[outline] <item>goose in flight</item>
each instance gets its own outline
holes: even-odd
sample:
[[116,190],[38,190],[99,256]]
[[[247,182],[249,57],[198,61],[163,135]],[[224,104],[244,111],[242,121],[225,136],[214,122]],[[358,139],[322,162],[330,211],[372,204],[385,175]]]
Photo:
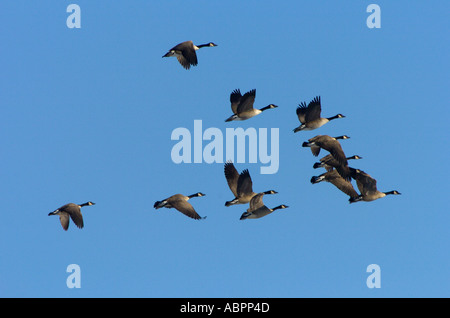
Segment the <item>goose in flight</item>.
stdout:
[[275,211],[275,210],[288,208],[289,207],[283,204],[273,208],[269,208],[265,205],[264,204],[262,199],[265,194],[273,194],[272,192],[268,191],[266,192],[262,192],[257,194],[252,198],[250,202],[249,207],[246,212],[245,212],[241,215],[240,220],[249,219],[255,219],[263,217]]
[[352,203],[360,201],[367,201],[367,202],[376,200],[384,197],[387,195],[398,195],[402,194],[395,190],[386,192],[382,192],[377,189],[377,181],[368,174],[361,170],[357,169],[350,168],[352,178],[356,180],[357,186],[361,194],[358,197],[349,199],[349,202]]
[[[225,203],[226,207],[237,204],[244,204],[249,203],[253,196],[257,195],[253,191],[252,184],[252,180],[250,175],[248,169],[243,170],[240,174],[238,172],[231,161],[227,161],[224,166],[224,173],[229,187],[231,191],[235,197],[234,199]],[[270,193],[273,194],[278,193],[273,190],[269,190]]]
[[66,232],[69,226],[69,221],[71,218],[75,225],[80,229],[84,227],[83,217],[81,212],[81,208],[85,206],[91,206],[96,204],[88,200],[88,202],[82,204],[78,204],[70,203],[64,205],[54,211],[49,213],[48,216],[55,215],[59,215],[61,225]]
[[163,57],[168,57],[175,56],[178,60],[178,61],[186,70],[190,69],[191,65],[195,67],[198,63],[196,51],[201,48],[206,47],[214,47],[218,45],[210,41],[208,44],[194,45],[192,41],[185,41],[175,46],[168,51]]
[[296,112],[301,125],[293,130],[295,133],[299,131],[306,130],[304,131],[312,130],[316,129],[324,125],[330,121],[334,119],[340,118],[344,118],[345,116],[341,114],[338,114],[332,117],[324,118],[320,117],[321,115],[321,103],[320,96],[316,96],[307,106],[305,102],[303,102],[297,107]]
[[312,184],[315,184],[324,181],[328,182],[332,184],[340,190],[346,194],[352,199],[356,199],[359,195],[354,188],[350,181],[348,181],[341,177],[339,173],[335,170],[334,169],[329,171],[318,176],[313,176],[310,180]]
[[169,197],[161,201],[156,201],[153,208],[158,209],[163,207],[168,208],[174,208],[185,215],[189,217],[197,220],[206,218],[207,217],[202,217],[197,213],[193,207],[188,201],[190,199],[194,197],[201,197],[206,195],[200,192],[199,192],[194,194],[187,196],[180,194],[176,194]]
[[265,110],[270,109],[277,108],[278,106],[271,104],[260,109],[254,108],[253,105],[255,101],[256,89],[253,89],[247,92],[243,96],[238,88],[230,94],[230,99],[231,107],[233,115],[225,120],[227,122],[231,121],[235,121],[246,120],[260,114]]
[[349,137],[345,135],[336,137],[331,137],[327,135],[318,135],[308,140],[308,142],[303,142],[302,147],[311,147],[311,150],[314,156],[318,156],[321,149],[324,149],[328,151],[336,161],[336,169],[338,172],[344,179],[349,180],[351,179],[347,158],[338,140],[339,139],[349,139]]

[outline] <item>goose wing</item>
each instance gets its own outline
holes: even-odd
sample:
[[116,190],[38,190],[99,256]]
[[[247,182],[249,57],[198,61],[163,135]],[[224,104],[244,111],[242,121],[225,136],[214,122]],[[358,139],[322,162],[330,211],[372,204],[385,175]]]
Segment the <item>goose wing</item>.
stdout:
[[305,102],[303,102],[297,107],[296,112],[296,113],[301,124],[302,122],[302,124],[306,123],[305,117],[307,110],[307,106]]
[[348,165],[339,165],[339,164],[335,166],[335,167],[339,175],[346,180],[349,181],[351,180],[351,173],[349,169]]
[[81,210],[79,205],[72,203],[69,204],[65,206],[67,207],[63,210],[68,213],[69,213],[70,217],[77,227],[81,229],[84,226],[83,221],[83,215],[81,214]]
[[313,137],[308,140],[309,143],[314,143],[314,144],[310,146],[311,151],[313,155],[317,157],[319,155],[321,148],[321,142],[323,139],[324,135],[318,135],[314,137]]
[[350,167],[350,171],[353,179],[355,179],[357,187],[358,187],[359,193],[360,191],[363,196],[365,192],[364,190],[364,186],[362,182],[361,183],[362,177],[362,176],[357,172],[361,170],[359,170],[351,168]]
[[179,62],[185,69],[189,69],[191,65],[195,65],[194,66],[198,64],[197,56],[195,51],[193,42],[191,41],[186,41],[176,45],[174,48],[170,49],[179,53],[176,56]]
[[338,172],[335,170],[331,170],[333,171],[327,172],[328,176],[326,180],[331,183],[335,186],[340,190],[351,197],[354,198],[358,197],[358,194],[351,183],[340,176]]
[[65,212],[61,212],[59,215],[60,222],[63,228],[63,229],[67,231],[69,226],[69,218],[70,220],[69,214]]
[[348,164],[346,156],[338,140],[329,136],[325,135],[323,136],[322,136],[321,140],[317,142],[317,145],[326,150],[330,152],[334,159],[336,159],[339,164],[342,165],[347,166]]
[[253,109],[253,105],[255,100],[256,93],[256,89],[253,89],[248,92],[245,93],[241,99],[241,100],[237,108],[237,113],[241,113]]
[[253,193],[252,186],[252,180],[249,173],[248,169],[244,169],[239,176],[237,186],[237,191],[238,197],[244,195]]
[[239,176],[239,174],[234,165],[231,161],[227,161],[225,164],[224,168],[224,172],[228,185],[230,189],[236,198],[238,196],[237,187]]
[[328,171],[332,171],[334,166],[338,165],[338,163],[336,159],[330,154],[329,154],[320,159],[320,160],[321,163],[325,164],[324,168]]
[[172,200],[171,204],[175,209],[187,216],[194,219],[202,219],[189,202],[185,200],[182,199]]
[[366,195],[372,193],[377,192],[377,181],[368,174],[363,171],[358,169],[354,169],[350,168],[351,173],[352,177],[356,180],[358,188],[362,195]]
[[254,211],[264,206],[263,200],[264,193],[259,193],[252,197],[252,199],[250,200],[248,212]]
[[321,107],[320,96],[317,96],[308,104],[307,111],[305,115],[305,118],[306,122],[310,122],[314,120],[319,119],[321,114]]
[[236,114],[238,106],[242,98],[242,97],[241,93],[239,89],[235,89],[230,95],[230,98],[231,108],[234,114]]
[[78,228],[83,228],[84,225],[83,220],[82,214],[79,205],[78,205],[71,203],[60,208],[60,211],[63,211],[67,213]]

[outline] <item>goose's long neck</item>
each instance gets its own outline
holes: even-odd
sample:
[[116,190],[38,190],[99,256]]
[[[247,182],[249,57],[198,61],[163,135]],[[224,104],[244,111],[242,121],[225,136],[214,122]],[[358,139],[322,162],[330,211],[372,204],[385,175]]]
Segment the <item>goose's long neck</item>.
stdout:
[[208,44],[201,44],[199,45],[194,45],[194,47],[196,50],[201,48],[211,46]]
[[87,202],[85,203],[78,205],[81,207],[90,205],[89,202]]
[[271,210],[274,211],[278,209],[283,209],[288,207],[284,205],[280,205],[276,207]]
[[266,106],[260,109],[260,111],[264,111],[268,109],[272,108],[271,105],[267,105],[269,106]]
[[328,119],[330,121],[334,119],[339,118],[339,115],[336,115],[331,117],[325,118]]

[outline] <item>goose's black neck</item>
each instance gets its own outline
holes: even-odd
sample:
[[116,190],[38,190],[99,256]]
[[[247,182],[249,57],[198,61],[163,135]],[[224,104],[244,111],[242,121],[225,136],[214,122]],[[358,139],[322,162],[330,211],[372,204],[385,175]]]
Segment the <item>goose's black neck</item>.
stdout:
[[272,108],[272,105],[267,105],[269,106],[266,106],[260,109],[260,111],[264,111],[268,109]]
[[392,191],[384,192],[385,196],[386,195],[398,194],[398,191],[394,191],[396,190]]
[[283,209],[288,207],[284,205],[280,205],[272,209],[274,211],[279,209]]

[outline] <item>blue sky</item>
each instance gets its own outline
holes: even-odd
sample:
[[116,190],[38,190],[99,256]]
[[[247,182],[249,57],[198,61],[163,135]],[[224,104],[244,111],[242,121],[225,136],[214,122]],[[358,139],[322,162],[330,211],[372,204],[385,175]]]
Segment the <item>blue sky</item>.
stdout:
[[[449,297],[449,207],[445,191],[448,187],[448,121],[449,82],[448,1],[225,1],[1,1],[0,6],[1,29],[0,122],[2,221],[0,225],[0,297]],[[225,133],[225,128],[279,128],[279,171],[275,174],[259,174],[260,163],[236,163],[237,170],[250,170],[255,191],[276,190],[278,194],[263,198],[269,208],[284,203],[290,207],[257,220],[238,220],[247,206],[224,207],[224,202],[233,198],[223,174],[223,163],[176,164],[171,160],[172,130],[183,126],[193,132],[194,120],[202,120],[203,129],[214,127]],[[316,159],[301,143],[318,134],[351,136],[340,144],[348,156],[357,154],[365,158],[350,164],[374,176],[381,191],[398,190],[402,195],[349,205],[347,197],[330,184],[310,184],[310,177],[324,172],[311,168]],[[223,122],[230,115],[229,94],[238,87],[243,92],[256,88],[256,108],[272,103],[280,107],[243,122]],[[346,116],[314,131],[292,133],[299,123],[294,110],[301,101],[307,102],[319,94],[322,100],[322,115],[329,117],[341,112]],[[186,72],[174,58],[161,58],[171,47],[187,39],[199,44],[213,41],[219,46],[198,51],[199,65]],[[199,214],[208,218],[197,222],[172,209],[153,210],[153,203],[176,193],[191,194],[200,191],[207,195],[191,201]],[[63,231],[57,217],[46,215],[67,202],[81,203],[92,200],[96,206],[82,208],[85,226],[81,231],[71,223],[68,232]],[[68,29],[66,7],[73,2],[81,7],[81,29]],[[366,7],[373,2],[381,7],[381,29],[368,29]],[[81,267],[81,288],[68,288],[66,267],[73,263]],[[381,268],[381,288],[368,288],[366,267],[375,263]]]

